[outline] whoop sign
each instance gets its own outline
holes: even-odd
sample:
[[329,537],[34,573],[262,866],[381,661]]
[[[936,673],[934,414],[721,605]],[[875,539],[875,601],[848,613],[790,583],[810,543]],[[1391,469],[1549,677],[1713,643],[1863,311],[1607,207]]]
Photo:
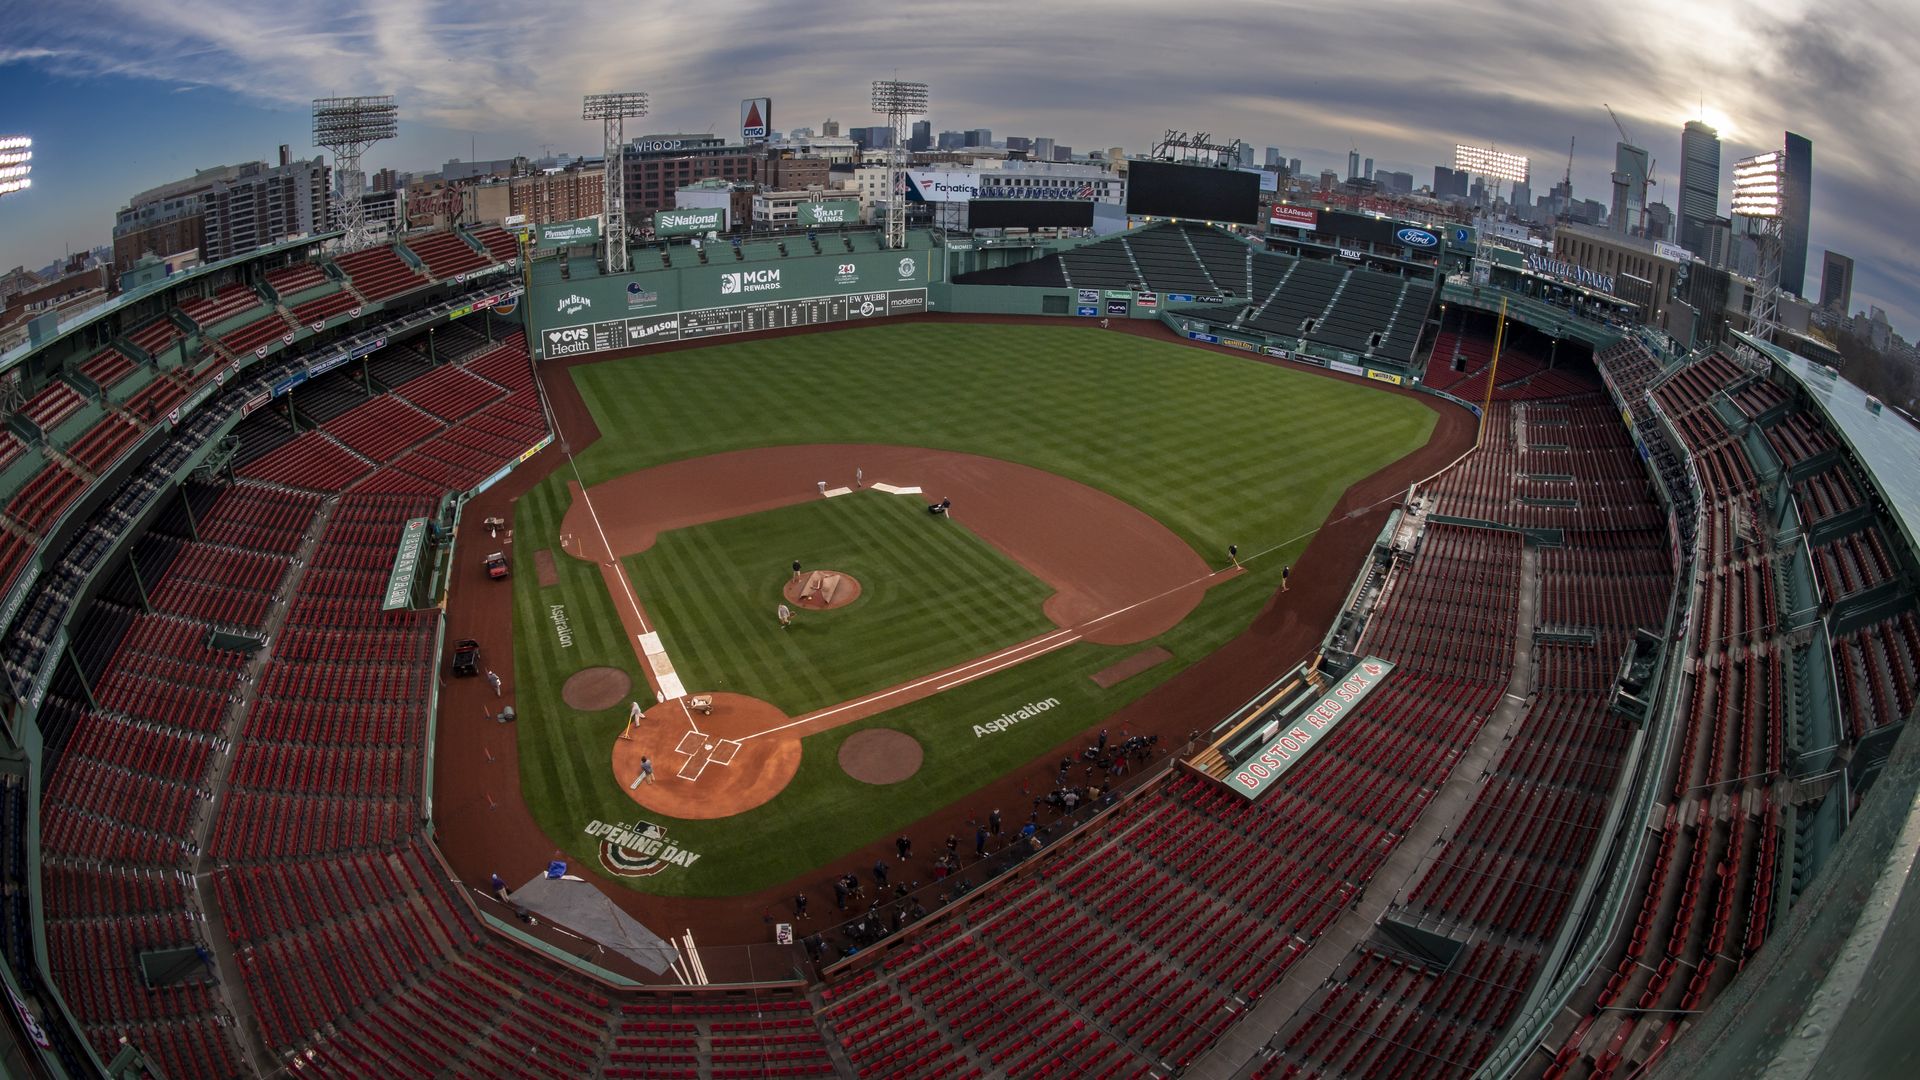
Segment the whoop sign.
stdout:
[[1227,779],[1228,786],[1250,800],[1257,798],[1313,748],[1319,745],[1333,728],[1357,707],[1361,700],[1391,672],[1395,665],[1376,656],[1368,656],[1355,665],[1343,680],[1311,707],[1299,713],[1294,720],[1275,724],[1264,745],[1234,768]]

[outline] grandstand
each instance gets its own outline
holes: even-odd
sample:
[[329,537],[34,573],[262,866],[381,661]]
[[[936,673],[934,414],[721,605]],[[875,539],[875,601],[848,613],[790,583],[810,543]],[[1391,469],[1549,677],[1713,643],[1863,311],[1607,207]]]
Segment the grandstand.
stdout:
[[[1323,649],[1242,715],[1202,718],[1204,748],[1046,836],[1043,848],[925,919],[860,947],[826,932],[837,959],[709,988],[651,986],[520,937],[452,875],[431,833],[430,723],[445,615],[436,605],[382,610],[395,543],[407,520],[451,521],[452,509],[550,437],[527,325],[474,308],[507,290],[474,285],[516,256],[499,229],[416,235],[342,258],[285,249],[126,301],[19,359],[23,392],[0,437],[0,557],[16,752],[0,770],[0,943],[15,985],[47,1033],[46,1073],[89,1076],[126,1047],[177,1076],[317,1075],[1025,1077],[1615,1075],[1685,1050],[1689,1026],[1790,946],[1834,867],[1869,841],[1851,823],[1913,787],[1889,765],[1920,692],[1913,503],[1792,359],[1746,342],[1671,362],[1630,336],[1594,356],[1510,324],[1496,373],[1487,319],[1434,320],[1434,283],[1256,250],[1210,227],[1172,222],[956,279],[952,284],[1191,293],[1202,307],[1167,313],[1419,371],[1427,388],[1488,407],[1476,451],[1408,495],[1376,543]],[[1396,665],[1332,736],[1257,801],[1224,785],[1247,735],[1327,690],[1363,655]]]

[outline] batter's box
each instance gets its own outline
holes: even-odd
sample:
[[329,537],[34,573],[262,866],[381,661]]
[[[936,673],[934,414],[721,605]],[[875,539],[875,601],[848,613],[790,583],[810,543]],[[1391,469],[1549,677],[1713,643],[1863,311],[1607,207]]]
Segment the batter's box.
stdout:
[[711,763],[721,765],[729,765],[743,744],[738,740],[724,739],[716,742],[713,746],[710,758]]
[[706,749],[705,737],[700,731],[688,731],[682,735],[676,747],[676,752],[688,756],[696,756]]

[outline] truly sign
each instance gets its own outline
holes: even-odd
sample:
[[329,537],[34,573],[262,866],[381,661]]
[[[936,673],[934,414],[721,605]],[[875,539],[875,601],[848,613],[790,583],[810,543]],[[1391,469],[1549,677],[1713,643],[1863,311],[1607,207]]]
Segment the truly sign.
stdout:
[[1280,723],[1261,748],[1234,767],[1227,778],[1228,786],[1250,800],[1256,799],[1312,749],[1324,741],[1333,728],[1356,708],[1364,697],[1392,671],[1395,665],[1376,656],[1361,659],[1344,678],[1316,703],[1300,712],[1290,721]]

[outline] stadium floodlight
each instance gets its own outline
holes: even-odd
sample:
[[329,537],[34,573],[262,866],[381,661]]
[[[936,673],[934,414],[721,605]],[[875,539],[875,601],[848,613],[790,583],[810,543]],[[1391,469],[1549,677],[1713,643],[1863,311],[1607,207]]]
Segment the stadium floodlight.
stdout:
[[645,116],[649,110],[648,94],[642,91],[593,93],[583,98],[582,120],[602,120],[604,153],[603,178],[603,240],[605,248],[604,262],[608,273],[624,273],[629,267],[625,206],[624,163],[625,159],[624,118]]
[[360,165],[362,154],[375,143],[391,139],[397,136],[397,110],[393,95],[323,98],[313,100],[313,144],[333,152],[341,196],[337,220],[344,233],[339,243],[342,251],[351,252],[371,245],[374,236],[366,223],[364,203],[365,177]]
[[886,216],[885,243],[890,250],[906,246],[906,203],[909,123],[911,117],[927,114],[929,107],[929,88],[927,83],[887,79],[872,82],[872,110],[886,116],[893,133],[889,155],[891,189]]
[[0,137],[0,196],[30,189],[31,183],[32,139],[25,136]]
[[1778,150],[1742,159],[1735,164],[1733,171],[1733,189],[1730,207],[1731,213],[1753,219],[1779,219],[1783,214],[1785,154]]
[[1749,316],[1750,334],[1762,341],[1773,342],[1779,328],[1780,278],[1783,241],[1785,151],[1770,151],[1739,160],[1733,168],[1733,190],[1730,206],[1731,213],[1747,219],[1758,257],[1755,293]]
[[1455,169],[1495,180],[1521,184],[1528,182],[1530,175],[1529,159],[1525,156],[1501,152],[1492,147],[1482,147],[1456,144],[1454,153]]

